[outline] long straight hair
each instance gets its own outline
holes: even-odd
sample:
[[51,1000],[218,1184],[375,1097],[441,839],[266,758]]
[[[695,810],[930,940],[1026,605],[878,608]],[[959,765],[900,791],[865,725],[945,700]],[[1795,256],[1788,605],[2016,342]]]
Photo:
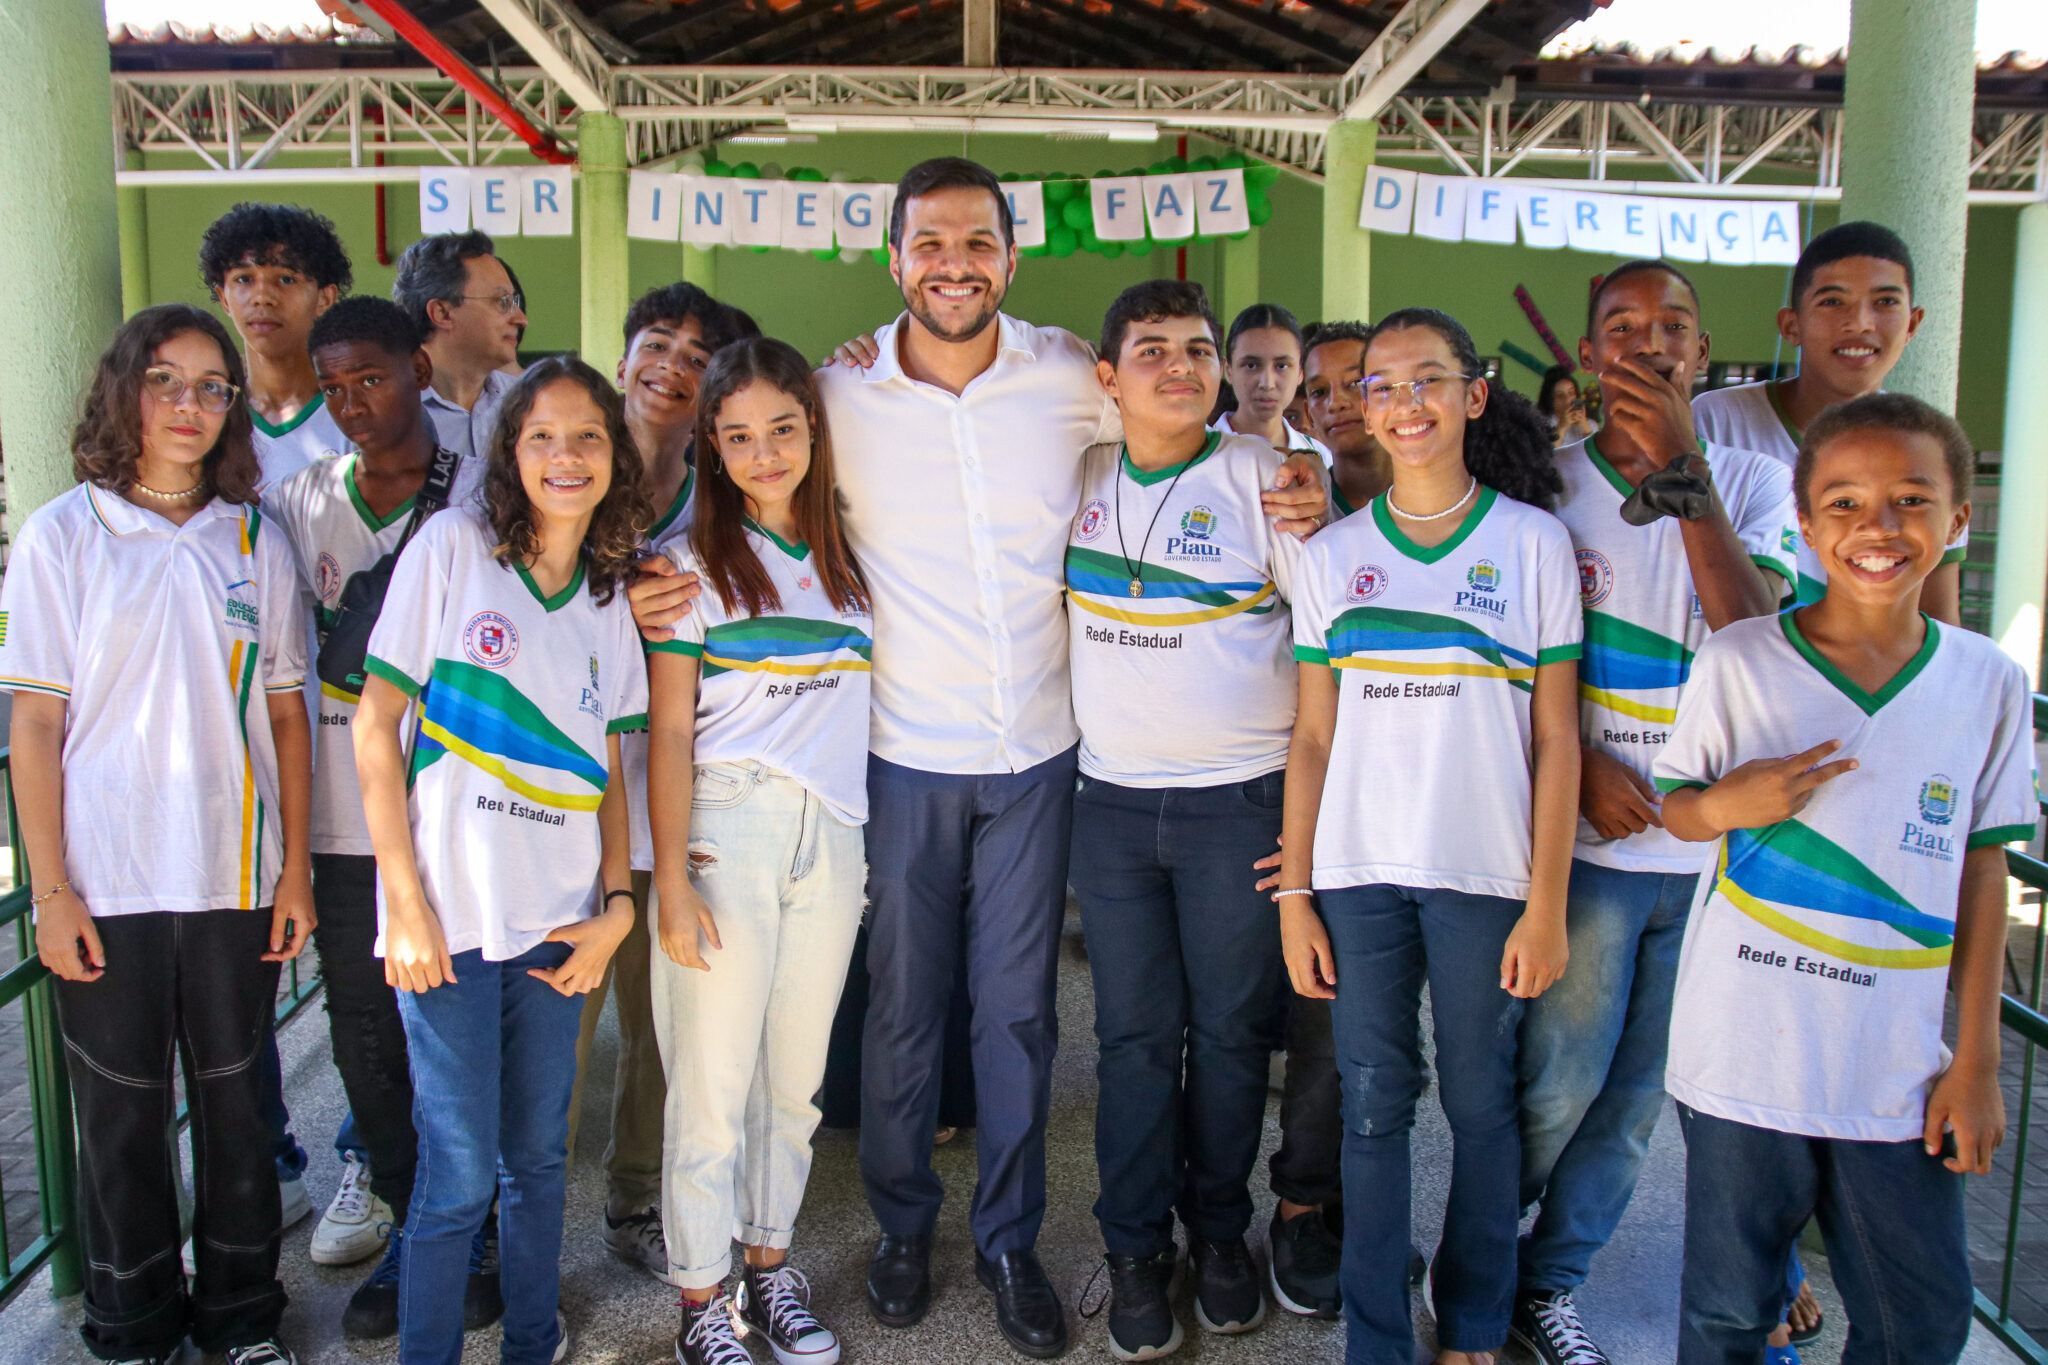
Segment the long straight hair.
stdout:
[[724,401],[754,382],[764,382],[799,403],[812,433],[809,471],[791,498],[797,534],[812,553],[817,578],[836,610],[868,609],[868,593],[842,530],[828,428],[810,367],[798,351],[783,341],[754,335],[724,346],[712,358],[699,387],[695,440],[700,472],[689,542],[728,615],[742,608],[752,617],[779,611],[782,605],[772,580],[747,543],[745,495],[725,470],[717,439],[717,420]]

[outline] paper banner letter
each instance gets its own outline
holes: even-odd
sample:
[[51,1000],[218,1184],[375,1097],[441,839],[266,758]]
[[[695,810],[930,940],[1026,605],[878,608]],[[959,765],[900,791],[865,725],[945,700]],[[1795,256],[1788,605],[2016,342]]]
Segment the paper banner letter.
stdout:
[[1419,174],[1415,191],[1416,201],[1413,230],[1416,235],[1449,242],[1461,241],[1463,237],[1467,186],[1473,183],[1468,177]]
[[732,228],[735,217],[735,185],[748,182],[685,173],[683,177],[678,208],[682,241],[686,244],[702,248],[728,244],[733,240]]
[[1672,259],[1695,263],[1708,261],[1708,246],[1709,220],[1717,205],[1712,201],[1667,198],[1656,201],[1661,235],[1661,255]]
[[1796,265],[1800,248],[1797,206],[1789,202],[1755,202],[1751,206],[1755,262],[1759,264]]
[[895,186],[876,183],[841,183],[836,185],[835,217],[837,241],[842,248],[869,250],[885,246]]
[[1007,182],[1004,186],[1012,217],[1014,244],[1021,249],[1041,246],[1045,243],[1046,229],[1043,198],[1043,183],[1038,181]]
[[467,231],[469,227],[470,211],[469,169],[444,165],[421,167],[419,182],[420,228],[422,235]]
[[1409,233],[1415,208],[1417,174],[1414,172],[1369,165],[1366,172],[1358,225],[1363,229],[1400,234]]
[[1618,212],[1617,223],[1621,245],[1618,249],[1620,253],[1639,259],[1656,259],[1660,253],[1660,224],[1656,199],[1629,196],[1617,199],[1614,204]]
[[471,204],[470,216],[475,229],[495,236],[519,236],[522,199],[521,172],[515,167],[477,167],[472,169],[470,182]]
[[672,242],[677,240],[680,224],[684,177],[680,174],[668,174],[635,170],[630,172],[628,202],[627,233],[629,238]]
[[1194,174],[1182,173],[1143,177],[1143,190],[1145,213],[1151,236],[1158,241],[1181,241],[1195,236],[1197,223]]
[[1202,235],[1227,236],[1250,230],[1252,226],[1242,167],[1194,173],[1197,231]]
[[573,234],[573,175],[571,167],[549,165],[524,169],[521,176],[522,206],[521,233],[526,236],[569,236]]
[[1710,204],[1705,215],[1708,226],[1707,242],[1710,261],[1717,264],[1745,265],[1755,263],[1751,221],[1751,203],[1726,201]]
[[1517,218],[1515,191],[1500,181],[1483,180],[1469,182],[1465,197],[1463,235],[1466,240],[1513,245],[1516,239]]
[[782,197],[780,245],[791,250],[817,250],[833,246],[833,225],[835,198],[834,185],[821,181],[782,181]]
[[1517,187],[1517,212],[1523,243],[1527,246],[1544,249],[1558,249],[1567,245],[1566,221],[1570,211],[1567,196],[1562,192],[1546,189]]
[[1574,192],[1565,196],[1567,245],[1576,250],[1620,254],[1627,254],[1628,250],[1623,232],[1623,200],[1618,196],[1594,193]]
[[776,246],[782,243],[782,216],[784,181],[733,178],[728,181],[733,222],[733,243],[742,246]]
[[1095,231],[1102,241],[1142,241],[1147,236],[1144,177],[1130,176],[1090,180]]

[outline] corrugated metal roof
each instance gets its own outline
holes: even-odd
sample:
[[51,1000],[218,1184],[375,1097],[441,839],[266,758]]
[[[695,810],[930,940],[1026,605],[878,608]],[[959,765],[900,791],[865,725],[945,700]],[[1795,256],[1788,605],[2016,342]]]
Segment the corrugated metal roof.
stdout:
[[[1759,71],[1842,71],[1846,68],[1847,48],[1830,50],[1797,44],[1780,50],[1755,45],[1732,50],[1703,44],[1683,43],[1651,49],[1626,42],[1611,44],[1594,43],[1575,46],[1552,44],[1543,50],[1538,61],[1618,67],[1705,67]],[[2018,50],[1997,54],[1977,53],[1978,71],[2029,74],[2048,65],[2048,54],[2032,54]]]
[[168,21],[149,27],[136,24],[108,25],[108,42],[114,47],[179,45],[220,46],[318,45],[384,42],[373,29],[353,27],[327,18],[320,23],[273,27],[259,24],[246,27],[226,25],[187,25]]

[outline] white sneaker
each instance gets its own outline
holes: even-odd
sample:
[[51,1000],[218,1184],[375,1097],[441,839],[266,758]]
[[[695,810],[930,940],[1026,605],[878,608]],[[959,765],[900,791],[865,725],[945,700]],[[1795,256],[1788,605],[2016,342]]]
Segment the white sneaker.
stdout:
[[193,1238],[189,1237],[183,1241],[181,1248],[181,1264],[184,1275],[189,1279],[196,1278],[196,1267]]
[[369,1164],[352,1153],[343,1157],[340,1185],[311,1238],[309,1256],[315,1264],[338,1266],[358,1263],[382,1252],[394,1216],[388,1204],[371,1192]]
[[279,1179],[279,1187],[281,1206],[280,1230],[289,1229],[310,1215],[312,1211],[312,1204],[306,1192],[302,1175]]
[[571,1349],[571,1341],[565,1318],[559,1311],[557,1316],[558,1340],[551,1358],[552,1365],[560,1365],[569,1356]]

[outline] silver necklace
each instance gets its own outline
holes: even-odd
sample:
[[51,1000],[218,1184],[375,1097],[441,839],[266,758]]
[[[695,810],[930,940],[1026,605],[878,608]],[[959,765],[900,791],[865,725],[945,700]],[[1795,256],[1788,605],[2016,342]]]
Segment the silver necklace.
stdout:
[[169,503],[185,502],[201,494],[205,488],[204,479],[187,489],[175,492],[166,492],[155,489],[141,483],[138,478],[132,483],[132,487],[150,498]]
[[1404,511],[1392,502],[1390,488],[1386,495],[1386,504],[1390,511],[1407,520],[1418,522],[1431,522],[1442,519],[1461,509],[1473,495],[1477,488],[1476,477],[1472,477],[1465,492],[1450,506],[1435,514],[1419,515]]

